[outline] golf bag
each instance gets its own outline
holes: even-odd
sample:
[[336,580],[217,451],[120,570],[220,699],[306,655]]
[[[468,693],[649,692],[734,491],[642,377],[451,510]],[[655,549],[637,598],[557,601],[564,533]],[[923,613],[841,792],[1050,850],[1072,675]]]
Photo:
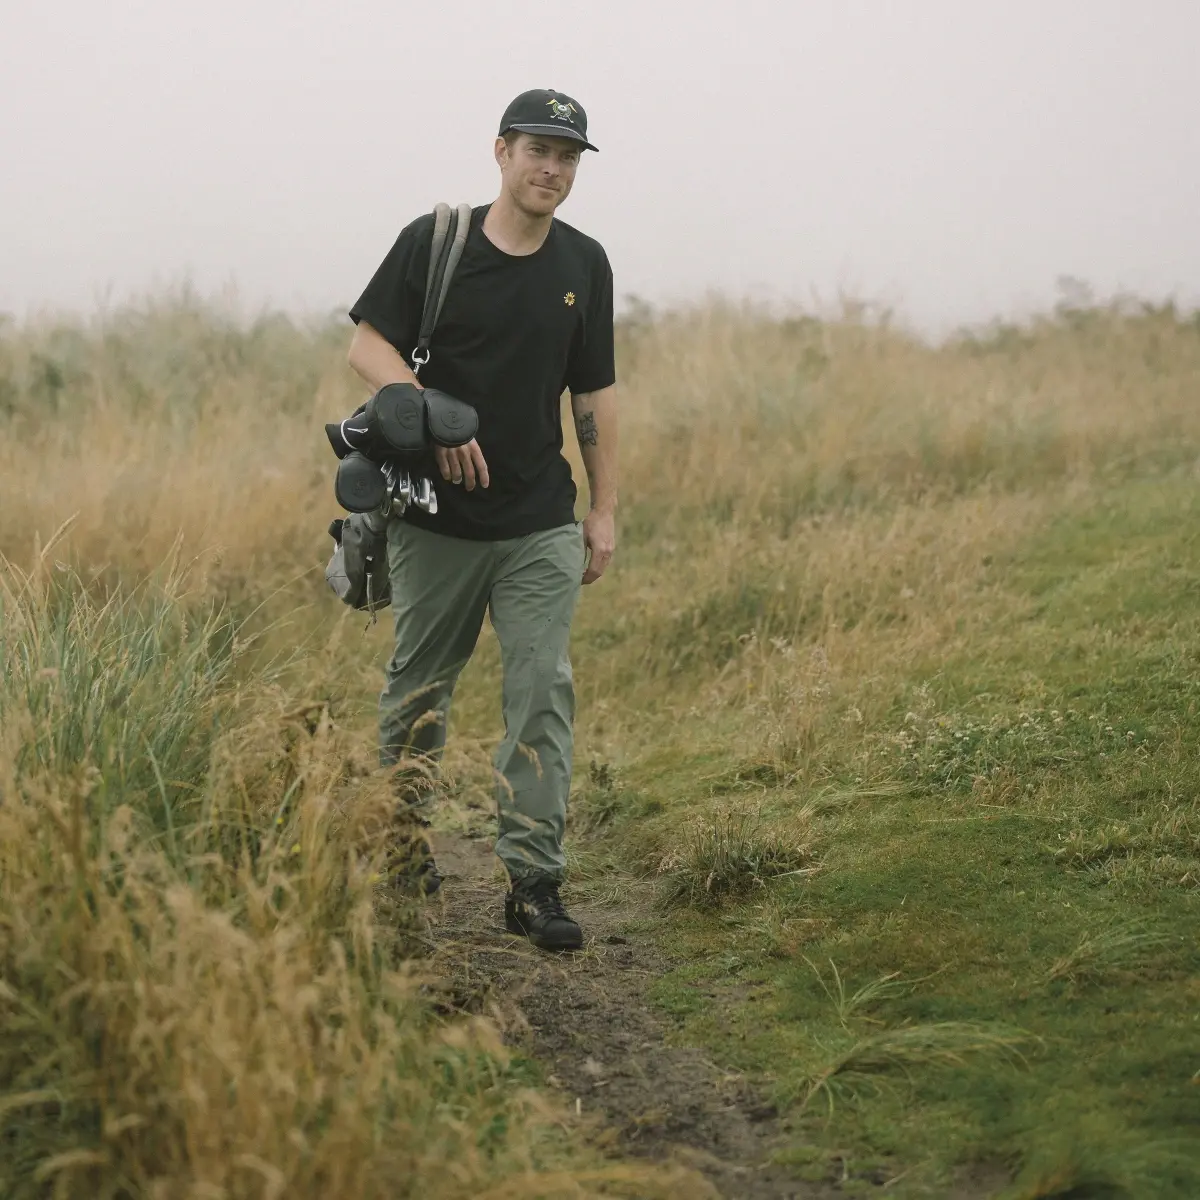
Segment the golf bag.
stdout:
[[[385,385],[345,420],[325,425],[325,433],[339,462],[334,482],[335,499],[351,516],[333,521],[328,529],[336,544],[325,573],[330,588],[350,607],[371,612],[390,603],[386,529],[389,518],[402,515],[410,503],[432,514],[438,510],[432,479],[436,472],[435,448],[464,446],[476,436],[479,419],[473,407],[433,388],[423,390],[405,382]],[[469,231],[471,208],[464,204],[453,210],[441,203],[436,208],[427,285],[418,342],[410,357],[414,376],[429,359],[431,338]]]

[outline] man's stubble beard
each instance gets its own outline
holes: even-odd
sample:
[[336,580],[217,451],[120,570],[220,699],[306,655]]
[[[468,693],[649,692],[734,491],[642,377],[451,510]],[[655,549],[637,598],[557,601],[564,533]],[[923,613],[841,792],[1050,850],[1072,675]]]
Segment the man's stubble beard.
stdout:
[[[548,209],[540,204],[522,203],[521,197],[517,197],[517,206],[529,216],[534,217],[542,217],[553,216],[558,207],[565,201],[568,193],[559,192],[554,194],[553,203]],[[537,195],[537,191],[531,186],[531,192],[530,199]]]

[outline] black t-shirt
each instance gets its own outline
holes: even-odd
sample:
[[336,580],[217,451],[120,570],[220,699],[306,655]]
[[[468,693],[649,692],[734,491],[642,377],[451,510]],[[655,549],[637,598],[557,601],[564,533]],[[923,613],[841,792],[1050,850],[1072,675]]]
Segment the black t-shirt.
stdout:
[[[429,362],[420,370],[420,381],[473,405],[479,413],[478,442],[488,466],[491,485],[468,492],[462,486],[435,479],[439,510],[434,516],[410,506],[405,517],[420,527],[454,536],[482,540],[505,540],[573,522],[576,489],[564,456],[560,401],[565,387],[575,394],[597,391],[614,383],[613,278],[602,245],[556,218],[542,246],[533,254],[515,257],[498,249],[481,228],[489,206],[474,209],[469,234],[431,341]],[[349,315],[354,322],[366,321],[395,347],[409,364],[417,341],[430,256],[433,216],[428,213],[405,227]]]

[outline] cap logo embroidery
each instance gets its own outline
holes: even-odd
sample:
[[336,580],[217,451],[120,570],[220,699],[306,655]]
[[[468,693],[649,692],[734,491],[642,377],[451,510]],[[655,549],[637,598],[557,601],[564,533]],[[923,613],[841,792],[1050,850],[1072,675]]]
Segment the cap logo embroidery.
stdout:
[[564,297],[564,303],[569,307],[574,305],[576,300],[575,292],[569,290]]
[[573,123],[573,118],[576,111],[574,105],[569,103],[565,104],[560,103],[557,99],[553,98],[546,103],[552,109],[551,118],[565,121],[569,123]]

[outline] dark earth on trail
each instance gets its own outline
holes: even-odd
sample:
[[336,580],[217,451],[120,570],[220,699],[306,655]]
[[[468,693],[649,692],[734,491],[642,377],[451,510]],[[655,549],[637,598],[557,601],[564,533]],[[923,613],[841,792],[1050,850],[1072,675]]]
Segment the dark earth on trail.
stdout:
[[[486,1012],[498,1020],[510,1045],[539,1063],[546,1082],[583,1116],[600,1118],[593,1139],[615,1151],[661,1162],[685,1163],[704,1175],[724,1200],[826,1200],[844,1194],[837,1184],[799,1181],[790,1169],[768,1162],[773,1151],[790,1143],[786,1121],[750,1079],[718,1067],[697,1049],[670,1045],[671,1021],[647,996],[649,986],[673,965],[652,934],[620,932],[634,919],[643,930],[650,913],[635,900],[610,891],[601,902],[565,897],[583,928],[584,948],[579,954],[549,955],[504,932],[504,885],[489,839],[442,833],[436,839],[438,867],[446,879],[437,896],[424,907],[433,949],[451,975],[447,1003],[462,1012]],[[1009,1181],[1005,1178],[965,1178],[946,1200],[984,1200]],[[876,1181],[883,1195],[890,1194],[887,1175]]]
[[443,834],[435,839],[439,868],[447,878],[439,894],[425,909],[435,943],[452,971],[452,997],[458,1007],[498,1015],[510,1044],[540,1062],[546,1081],[583,1115],[599,1115],[607,1128],[600,1136],[621,1153],[684,1162],[705,1174],[722,1197],[767,1200],[835,1195],[825,1187],[795,1180],[787,1170],[764,1162],[783,1136],[776,1110],[740,1076],[722,1071],[695,1049],[667,1046],[668,1023],[654,1009],[644,992],[669,965],[650,938],[630,938],[616,931],[633,914],[611,904],[570,903],[585,932],[585,950],[573,955],[549,956],[503,930],[503,890],[489,838],[474,839]]
[[[503,932],[503,881],[488,839],[441,833],[435,843],[439,867],[446,879],[440,893],[424,907],[433,949],[450,975],[446,1003],[459,1011],[486,1012],[500,1023],[509,1044],[539,1063],[545,1082],[563,1097],[565,1108],[596,1120],[591,1137],[618,1153],[685,1164],[702,1173],[725,1200],[822,1200],[844,1194],[835,1181],[816,1183],[797,1179],[791,1169],[770,1163],[772,1152],[793,1141],[784,1117],[746,1076],[720,1069],[695,1048],[670,1045],[670,1020],[646,995],[652,983],[673,965],[652,932],[644,932],[653,910],[616,890],[596,901],[566,896],[585,933],[585,949],[574,955],[550,956]],[[1002,1181],[971,1180],[953,1191],[947,1200],[984,1200]],[[877,1180],[881,1195],[891,1194],[884,1175]],[[636,920],[638,935],[621,931]]]

